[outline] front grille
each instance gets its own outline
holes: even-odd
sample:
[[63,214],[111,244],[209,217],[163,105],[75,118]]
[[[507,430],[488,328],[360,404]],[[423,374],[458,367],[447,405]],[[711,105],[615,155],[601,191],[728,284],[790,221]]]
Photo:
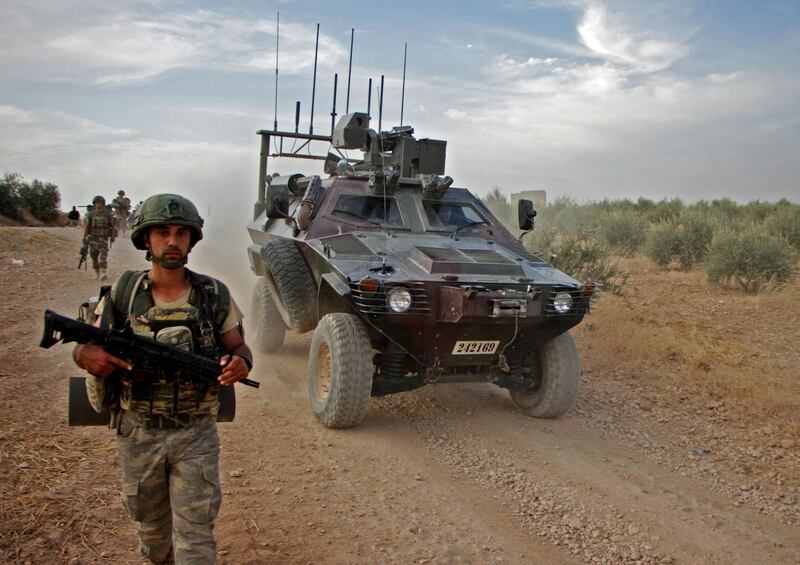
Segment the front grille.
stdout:
[[[552,315],[556,316],[563,315],[584,315],[590,312],[591,297],[582,294],[581,288],[573,288],[555,287],[549,291],[544,304],[544,311],[546,315]],[[568,292],[571,296],[573,301],[571,309],[566,313],[561,313],[555,310],[553,303],[555,295],[562,292]]]
[[[421,314],[429,313],[431,309],[424,284],[420,282],[406,283],[402,285],[381,285],[377,291],[373,293],[362,292],[359,288],[358,280],[349,284],[352,296],[357,308],[362,312],[368,314],[385,314],[398,315]],[[411,307],[408,311],[401,313],[397,313],[392,311],[388,308],[387,299],[388,292],[397,286],[401,286],[411,291],[412,295],[412,303]]]

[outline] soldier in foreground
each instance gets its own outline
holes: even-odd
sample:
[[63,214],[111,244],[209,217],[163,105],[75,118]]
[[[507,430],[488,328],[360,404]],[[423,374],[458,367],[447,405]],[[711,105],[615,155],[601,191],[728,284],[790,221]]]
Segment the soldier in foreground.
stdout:
[[90,256],[92,260],[92,266],[97,280],[107,280],[107,259],[109,248],[109,240],[112,244],[116,236],[112,214],[105,204],[105,199],[97,194],[92,201],[93,207],[87,213],[84,228],[84,240],[88,239]]
[[77,365],[92,374],[87,380],[87,394],[98,413],[112,406],[123,473],[123,499],[130,516],[139,523],[140,552],[153,563],[215,563],[217,553],[212,528],[222,500],[219,476],[219,441],[216,424],[220,385],[229,386],[247,377],[252,366],[252,354],[244,341],[241,326],[242,314],[225,285],[212,278],[185,269],[189,252],[202,237],[203,221],[191,201],[174,194],[161,194],[146,199],[133,219],[132,241],[138,249],[146,250],[152,266],[149,271],[125,271],[96,309],[100,326],[122,328],[127,322],[135,332],[210,357],[220,357],[223,370],[217,382],[207,386],[179,376],[171,383],[137,381],[128,364],[95,345],[77,345],[72,355]]

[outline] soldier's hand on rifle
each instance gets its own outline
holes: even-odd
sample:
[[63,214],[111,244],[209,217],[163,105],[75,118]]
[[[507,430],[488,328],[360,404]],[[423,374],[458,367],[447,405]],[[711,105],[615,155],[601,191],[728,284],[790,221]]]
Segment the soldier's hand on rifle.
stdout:
[[125,361],[110,354],[101,346],[87,344],[85,345],[77,345],[73,352],[73,358],[76,364],[90,373],[96,376],[103,377],[108,377],[119,369],[131,370],[131,365]]
[[223,366],[223,371],[218,378],[219,382],[223,385],[231,385],[246,378],[250,371],[249,367],[242,357],[238,355],[225,355],[220,360],[220,365]]

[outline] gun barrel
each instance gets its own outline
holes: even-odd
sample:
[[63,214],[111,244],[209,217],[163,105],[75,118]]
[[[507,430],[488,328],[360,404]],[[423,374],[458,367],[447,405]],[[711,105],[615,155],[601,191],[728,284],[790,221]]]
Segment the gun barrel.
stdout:
[[[50,310],[44,310],[44,330],[40,346],[47,349],[60,341],[64,342],[91,343],[103,346],[113,355],[130,360],[135,369],[137,365],[148,368],[184,371],[201,379],[215,381],[222,371],[222,367],[212,359],[182,350],[124,330],[105,330],[58,314]],[[258,389],[261,383],[244,378],[241,383]]]

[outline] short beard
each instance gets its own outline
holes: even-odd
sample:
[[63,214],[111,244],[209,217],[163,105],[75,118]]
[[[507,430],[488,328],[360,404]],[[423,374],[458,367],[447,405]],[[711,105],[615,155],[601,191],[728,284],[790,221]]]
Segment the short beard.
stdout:
[[187,264],[188,260],[188,255],[184,255],[177,259],[165,259],[162,255],[161,257],[152,255],[151,260],[162,268],[169,270],[175,270],[180,268]]

